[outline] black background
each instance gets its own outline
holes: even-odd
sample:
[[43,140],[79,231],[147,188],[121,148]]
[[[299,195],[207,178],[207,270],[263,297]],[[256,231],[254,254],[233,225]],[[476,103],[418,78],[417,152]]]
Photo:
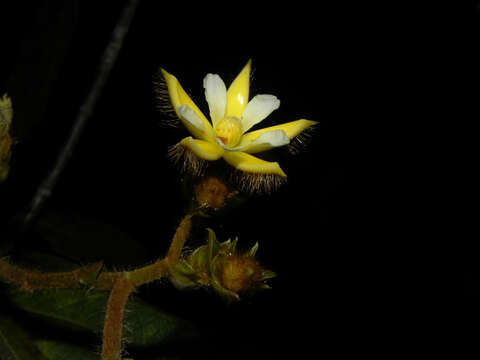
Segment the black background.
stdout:
[[[192,320],[208,329],[210,340],[180,350],[188,359],[198,346],[199,357],[222,358],[272,358],[288,352],[297,359],[333,351],[337,354],[373,350],[378,340],[378,314],[388,296],[383,291],[385,285],[376,268],[378,251],[387,263],[390,249],[383,253],[372,240],[383,227],[371,213],[371,188],[362,185],[382,182],[371,176],[365,151],[371,145],[359,128],[368,127],[374,117],[396,114],[384,104],[394,69],[388,65],[390,35],[382,32],[391,14],[378,9],[374,12],[355,3],[344,2],[255,4],[248,3],[213,5],[142,1],[110,77],[70,162],[47,203],[46,210],[79,214],[110,224],[140,240],[148,251],[148,262],[163,255],[185,209],[180,174],[166,156],[167,149],[187,134],[183,129],[172,129],[161,125],[162,115],[157,110],[151,83],[160,65],[176,76],[202,110],[206,111],[202,82],[205,73],[218,73],[228,85],[251,57],[254,71],[251,92],[277,95],[282,106],[267,119],[267,125],[307,118],[320,123],[308,147],[296,157],[279,150],[277,159],[289,177],[288,183],[275,193],[254,197],[224,216],[210,219],[209,224],[221,240],[238,235],[244,248],[260,241],[259,260],[279,275],[271,283],[273,290],[243,300],[239,305],[225,305],[213,295],[202,291],[182,293],[165,283],[139,291],[138,295],[173,313]],[[2,189],[1,206],[4,220],[23,210],[52,166],[70,130],[76,114],[95,77],[100,58],[124,2],[40,1],[10,4],[2,10],[2,37],[0,93],[7,91],[12,97],[15,111],[13,133],[18,142],[14,149],[10,178]],[[16,251],[24,246],[21,239],[9,250]],[[122,268],[130,265],[113,261],[109,265]],[[200,236],[189,244],[195,246],[205,240]]]

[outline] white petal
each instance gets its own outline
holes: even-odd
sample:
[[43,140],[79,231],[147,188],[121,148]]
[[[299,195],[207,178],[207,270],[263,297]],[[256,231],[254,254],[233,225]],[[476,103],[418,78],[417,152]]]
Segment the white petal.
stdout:
[[269,150],[275,147],[283,146],[289,144],[290,140],[285,131],[281,130],[273,130],[262,133],[258,138],[246,145],[242,146],[242,151],[249,153],[255,153],[264,151]]
[[256,95],[247,105],[243,112],[241,121],[244,132],[248,131],[251,127],[257,124],[267,117],[270,113],[277,109],[280,105],[280,101],[276,97],[272,95]]
[[204,79],[203,84],[205,91],[205,96],[209,106],[211,120],[215,127],[216,123],[223,119],[225,113],[227,93],[226,87],[223,81],[218,74],[207,74]]
[[253,144],[267,144],[272,146],[275,147],[283,146],[289,144],[290,140],[285,131],[281,130],[272,130],[261,134],[257,139],[253,141]]
[[188,128],[188,124],[197,130],[202,131],[205,131],[203,123],[201,119],[196,113],[193,109],[186,105],[182,105],[177,108],[177,112],[186,123]]

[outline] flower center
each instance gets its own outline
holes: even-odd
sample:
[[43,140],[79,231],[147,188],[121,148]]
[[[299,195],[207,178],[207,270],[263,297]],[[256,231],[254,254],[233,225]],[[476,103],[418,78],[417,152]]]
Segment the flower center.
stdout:
[[238,144],[242,135],[242,126],[238,118],[231,116],[224,118],[217,123],[215,127],[216,137],[222,141],[224,145],[228,147],[232,147]]

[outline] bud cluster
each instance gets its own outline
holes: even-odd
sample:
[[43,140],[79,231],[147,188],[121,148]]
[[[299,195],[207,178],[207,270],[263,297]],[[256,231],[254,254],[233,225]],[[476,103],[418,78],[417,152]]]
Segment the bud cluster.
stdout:
[[231,301],[240,299],[239,293],[245,293],[254,291],[260,289],[269,289],[270,287],[264,282],[269,279],[275,277],[275,273],[271,271],[263,269],[255,258],[258,247],[258,242],[248,251],[244,253],[238,253],[237,248],[238,238],[220,243],[216,238],[215,234],[212,229],[207,229],[209,234],[207,244],[199,247],[185,259],[183,259],[171,266],[170,271],[170,278],[176,286],[181,288],[195,286],[210,286],[219,294],[226,299]]

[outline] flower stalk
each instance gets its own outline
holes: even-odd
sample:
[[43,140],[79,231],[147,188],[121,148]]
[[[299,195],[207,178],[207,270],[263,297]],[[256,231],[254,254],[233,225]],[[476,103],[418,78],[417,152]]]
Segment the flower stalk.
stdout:
[[166,257],[166,261],[171,264],[178,260],[181,254],[182,250],[190,232],[191,228],[191,219],[192,215],[190,213],[184,217],[180,223],[174,236],[169,249]]
[[111,290],[106,311],[102,344],[102,360],[121,360],[124,309],[129,297],[137,287],[160,279],[170,275],[170,265],[178,261],[191,229],[191,219],[194,214],[187,214],[180,223],[172,240],[167,256],[158,260],[152,264],[130,271],[116,272],[102,272],[103,266],[102,262],[91,264],[69,272],[45,273],[20,267],[9,263],[6,259],[0,259],[0,280],[17,286],[24,291],[32,291],[44,289],[77,288],[82,288],[86,286],[94,290]]
[[107,307],[103,334],[102,351],[102,360],[121,360],[122,346],[123,321],[125,308],[126,304],[131,293],[134,291],[135,287],[129,279],[127,278],[126,273],[119,273],[109,297]]

